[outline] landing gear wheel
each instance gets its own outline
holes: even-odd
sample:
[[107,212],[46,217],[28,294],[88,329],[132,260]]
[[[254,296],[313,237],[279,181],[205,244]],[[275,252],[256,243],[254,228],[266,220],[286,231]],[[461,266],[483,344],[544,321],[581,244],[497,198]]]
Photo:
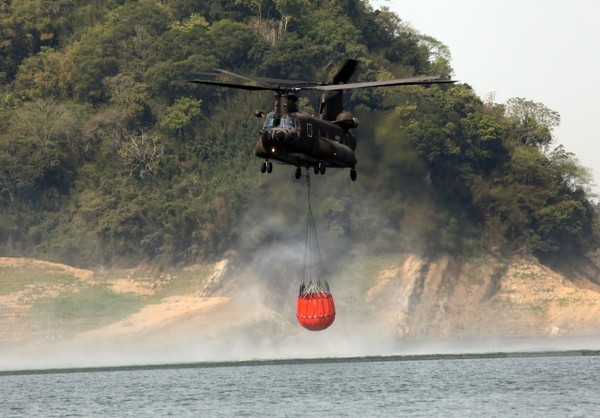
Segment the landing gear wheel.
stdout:
[[266,169],[267,173],[271,173],[273,169],[273,164],[271,162],[267,162],[266,165],[267,165]]
[[267,170],[267,163],[266,161],[261,164],[260,172],[264,174]]
[[317,175],[319,174],[320,170],[319,171],[319,167],[320,166],[316,165],[312,168],[314,168],[314,174]]
[[299,167],[297,167],[295,173],[295,178],[298,179],[301,177],[301,168]]
[[352,181],[356,181],[357,177],[357,173],[356,169],[352,168],[350,172],[350,176]]
[[324,175],[326,172],[326,167],[323,163],[319,163],[319,170],[321,175]]

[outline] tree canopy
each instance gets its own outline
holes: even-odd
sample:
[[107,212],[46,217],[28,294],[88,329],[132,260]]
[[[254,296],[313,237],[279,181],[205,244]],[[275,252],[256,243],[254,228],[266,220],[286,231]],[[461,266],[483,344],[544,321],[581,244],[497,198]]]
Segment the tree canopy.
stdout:
[[[222,67],[243,74],[282,78],[328,80],[348,57],[361,60],[355,81],[422,75],[452,76],[449,50],[442,42],[413,30],[387,8],[376,10],[365,0],[248,0],[199,2],[188,0],[89,1],[65,0],[54,2],[15,0],[0,4],[0,244],[3,254],[32,255],[85,265],[121,262],[189,263],[221,256],[225,251],[247,243],[242,216],[261,208],[296,223],[304,215],[303,194],[282,167],[269,177],[260,176],[252,151],[259,123],[252,113],[255,108],[269,108],[270,95],[253,92],[237,92],[185,82],[202,72]],[[501,104],[482,101],[466,84],[451,86],[417,86],[355,91],[347,95],[348,106],[360,117],[358,156],[361,175],[357,184],[349,188],[347,176],[328,175],[319,181],[332,193],[322,192],[320,213],[329,234],[358,246],[368,242],[371,251],[397,251],[407,247],[429,253],[444,251],[463,254],[491,251],[520,251],[543,255],[592,251],[597,245],[596,208],[589,195],[590,175],[571,153],[553,143],[553,130],[560,122],[560,115],[542,104],[518,97]],[[252,242],[257,245],[274,238],[266,232]],[[307,107],[317,98],[309,95],[301,100]]]

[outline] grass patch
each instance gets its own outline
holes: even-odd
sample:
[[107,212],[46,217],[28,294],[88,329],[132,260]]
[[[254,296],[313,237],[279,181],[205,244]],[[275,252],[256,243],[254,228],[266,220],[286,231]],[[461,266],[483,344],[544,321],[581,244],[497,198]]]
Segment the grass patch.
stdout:
[[480,283],[484,281],[483,276],[482,269],[475,266],[472,266],[465,271],[462,272],[464,273],[469,283],[476,284]]
[[115,293],[103,283],[95,285],[88,285],[75,292],[64,293],[56,297],[43,297],[37,300],[33,305],[34,312],[41,318],[50,318],[58,324],[68,324],[73,327],[72,331],[80,331],[109,324],[124,318],[138,311],[147,304],[155,302],[157,298],[150,296],[143,296],[127,293]]
[[528,306],[528,310],[533,313],[538,315],[542,314],[546,312],[548,308],[547,301],[538,301],[537,303],[533,303]]
[[181,268],[169,270],[163,273],[159,273],[145,270],[107,270],[96,274],[97,280],[103,283],[121,279],[131,280],[149,285],[155,283],[158,287],[158,291],[157,296],[164,297],[185,294],[192,294],[198,292],[202,285],[206,280],[214,271],[212,263],[192,269],[185,269]]
[[168,282],[161,287],[159,294],[161,297],[165,297],[184,294],[192,294],[198,292],[201,288],[203,283],[205,283],[207,278],[212,274],[214,270],[212,265],[208,265],[197,269],[189,270],[181,269],[170,271],[168,275]]
[[542,277],[540,273],[539,272],[531,271],[520,271],[515,274],[515,278],[516,277],[522,280],[537,281],[541,279]]
[[72,283],[75,279],[73,276],[56,267],[45,267],[41,268],[36,266],[26,266],[4,266],[0,267],[0,295],[5,295],[25,289],[29,285],[33,285],[45,283],[60,284],[67,284]]
[[[26,290],[29,297],[27,303],[31,305],[31,318],[39,327],[63,330],[69,334],[85,331],[111,324],[139,311],[148,304],[157,303],[163,298],[176,295],[197,293],[214,270],[213,265],[199,266],[193,269],[175,269],[162,273],[146,269],[134,270],[104,270],[95,274],[94,283],[79,280],[59,267],[30,265],[0,266],[0,296]],[[119,293],[113,290],[110,282],[119,279],[130,279],[149,285],[156,282],[158,291],[153,295],[142,295],[130,292]],[[63,292],[56,296],[56,289]],[[51,288],[55,292],[47,292]]]

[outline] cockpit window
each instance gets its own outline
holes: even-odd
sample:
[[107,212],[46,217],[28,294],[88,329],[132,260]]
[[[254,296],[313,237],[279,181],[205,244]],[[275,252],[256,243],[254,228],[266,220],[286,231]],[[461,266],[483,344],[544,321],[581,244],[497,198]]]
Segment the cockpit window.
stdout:
[[270,113],[267,117],[263,128],[272,128],[281,126],[282,127],[295,127],[295,118],[291,115],[287,115],[282,118],[276,116],[275,113]]
[[286,115],[281,121],[281,126],[286,127],[293,127],[295,126],[295,122],[294,118],[290,115]]
[[267,118],[264,125],[265,128],[270,128],[278,126],[279,122],[279,118],[276,118],[275,114],[274,113],[270,113],[267,117]]

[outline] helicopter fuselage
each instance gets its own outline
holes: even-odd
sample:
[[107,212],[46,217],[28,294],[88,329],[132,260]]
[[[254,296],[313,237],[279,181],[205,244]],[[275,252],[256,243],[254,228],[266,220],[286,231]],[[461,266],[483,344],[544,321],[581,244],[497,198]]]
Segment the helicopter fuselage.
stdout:
[[[255,148],[256,156],[265,160],[261,166],[261,172],[271,172],[273,167],[271,160],[296,167],[296,178],[301,178],[301,167],[312,168],[316,174],[325,174],[326,167],[350,168],[350,177],[355,182],[357,175],[356,168],[357,160],[355,154],[356,140],[350,131],[358,126],[358,120],[343,108],[343,90],[371,88],[388,86],[411,85],[443,84],[456,82],[433,76],[426,76],[389,80],[348,83],[359,61],[348,59],[336,74],[331,83],[286,80],[239,75],[222,69],[217,69],[215,73],[203,73],[210,77],[228,76],[251,82],[254,84],[241,84],[218,80],[189,80],[193,83],[251,91],[264,91],[269,90],[275,92],[273,112],[267,115]],[[322,91],[319,118],[299,111],[295,94],[303,90],[311,90]],[[264,117],[263,112],[257,111],[255,116]]]
[[[312,167],[323,174],[325,167],[352,168],[356,166],[357,161],[354,151],[356,147],[356,141],[350,130],[341,128],[340,123],[332,122],[315,117],[303,112],[295,112],[281,115],[271,112],[267,116],[255,148],[255,155],[260,158],[300,167]],[[359,123],[355,120],[355,126]]]

